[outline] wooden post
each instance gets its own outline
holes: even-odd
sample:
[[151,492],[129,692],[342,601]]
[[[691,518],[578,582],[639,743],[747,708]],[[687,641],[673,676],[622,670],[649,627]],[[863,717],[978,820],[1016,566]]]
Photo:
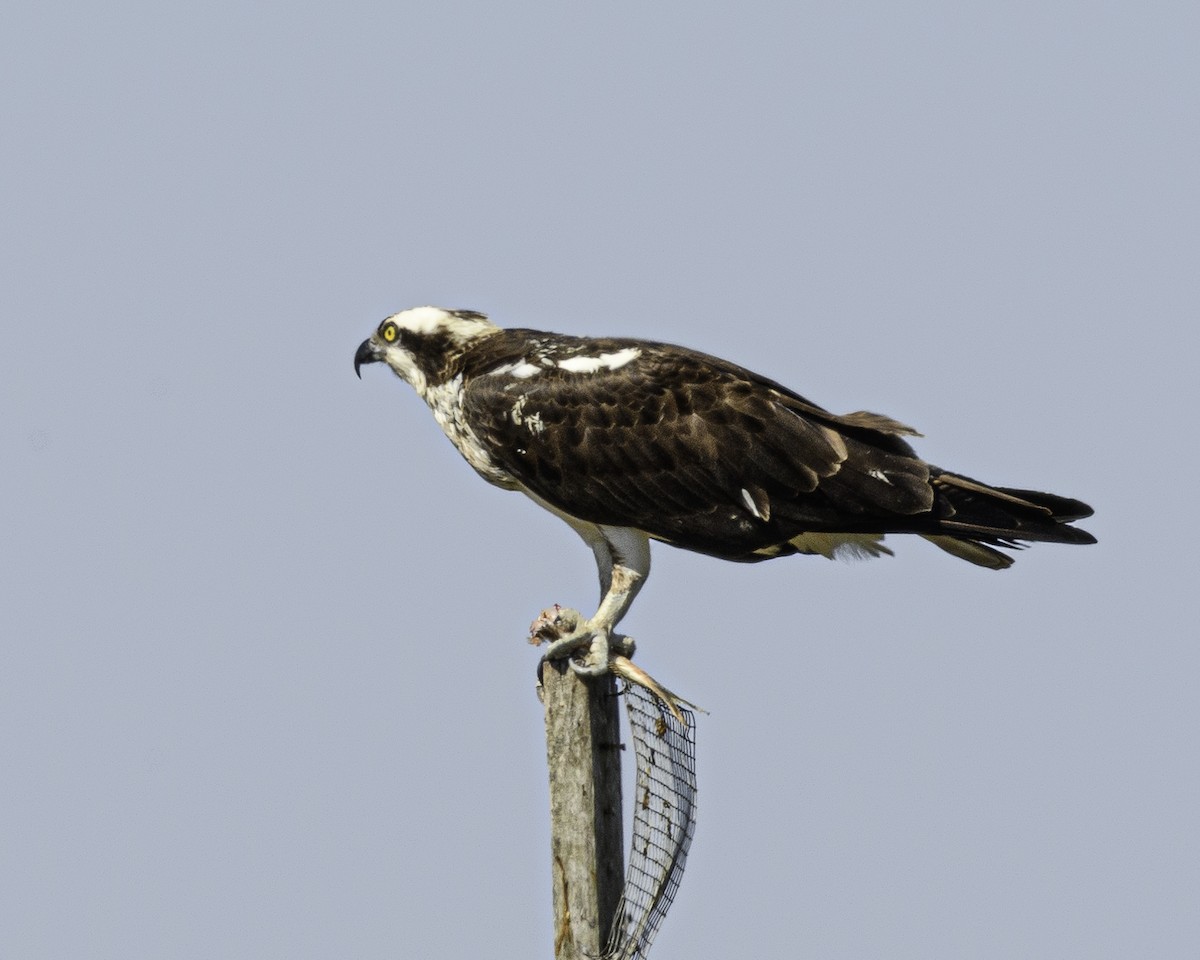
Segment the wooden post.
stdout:
[[542,676],[550,791],[552,874],[554,913],[554,953],[556,960],[581,960],[602,955],[622,891],[624,879],[620,768],[619,712],[615,678],[610,674],[595,678],[580,678],[562,660],[544,663]]

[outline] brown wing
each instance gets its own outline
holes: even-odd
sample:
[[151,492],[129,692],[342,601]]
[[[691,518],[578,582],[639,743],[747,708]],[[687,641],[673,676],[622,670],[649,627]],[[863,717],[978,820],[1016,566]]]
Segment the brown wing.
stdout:
[[497,459],[530,490],[566,513],[597,523],[634,527],[679,546],[731,559],[754,560],[797,550],[788,542],[804,532],[876,533],[913,528],[917,517],[927,516],[936,501],[928,467],[899,435],[913,431],[884,417],[862,413],[838,417],[776,384],[728,362],[681,348],[636,341],[587,341],[588,349],[604,356],[636,349],[637,357],[615,368],[576,373],[558,366],[553,354],[533,373],[514,378],[510,363],[472,378],[466,385],[464,407],[468,422]]

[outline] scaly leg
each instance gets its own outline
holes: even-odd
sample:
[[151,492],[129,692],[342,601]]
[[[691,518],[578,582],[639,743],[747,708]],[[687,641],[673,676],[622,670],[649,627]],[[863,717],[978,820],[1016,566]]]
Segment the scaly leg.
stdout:
[[571,658],[572,669],[583,675],[596,675],[608,672],[611,648],[615,646],[624,656],[632,655],[633,643],[631,639],[613,633],[613,628],[625,615],[648,575],[650,564],[649,538],[644,534],[632,529],[580,523],[572,518],[564,517],[592,548],[596,558],[603,597],[596,613],[586,620],[576,611],[559,607],[545,612],[532,626],[530,640],[536,644],[553,637],[544,655],[545,659]]

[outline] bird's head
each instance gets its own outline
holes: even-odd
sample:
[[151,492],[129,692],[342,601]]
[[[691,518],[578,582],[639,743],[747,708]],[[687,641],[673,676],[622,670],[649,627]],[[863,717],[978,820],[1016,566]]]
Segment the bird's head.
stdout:
[[364,340],[355,353],[355,372],[361,377],[361,366],[368,363],[383,362],[424,396],[428,388],[444,382],[452,376],[456,361],[477,341],[499,332],[500,328],[490,322],[484,314],[467,310],[449,310],[429,305],[406,310],[386,318],[371,336]]

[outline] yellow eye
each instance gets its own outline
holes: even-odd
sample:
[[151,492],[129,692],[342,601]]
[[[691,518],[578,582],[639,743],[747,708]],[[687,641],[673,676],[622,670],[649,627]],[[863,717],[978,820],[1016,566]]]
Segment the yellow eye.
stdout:
[[381,328],[380,332],[382,337],[387,343],[394,343],[398,337],[398,330],[394,322],[388,321]]

